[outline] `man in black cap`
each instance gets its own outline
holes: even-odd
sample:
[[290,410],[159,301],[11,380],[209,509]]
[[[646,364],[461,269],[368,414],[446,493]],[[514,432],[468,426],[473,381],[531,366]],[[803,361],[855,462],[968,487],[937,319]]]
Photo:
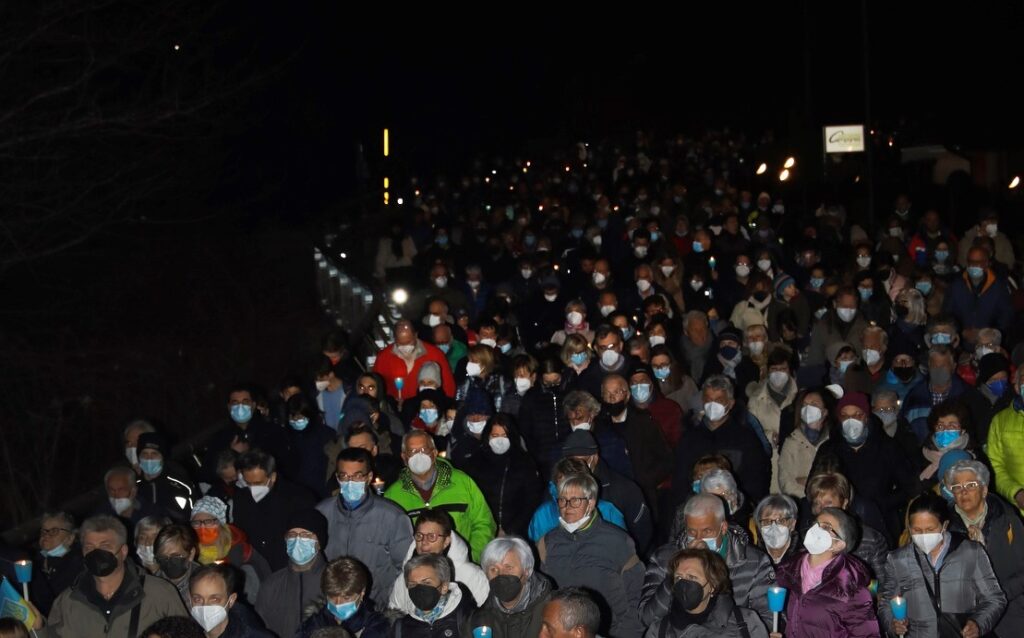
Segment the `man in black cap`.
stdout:
[[563,457],[580,459],[587,464],[599,485],[601,499],[610,502],[621,511],[625,519],[627,530],[636,544],[637,552],[640,556],[646,556],[646,552],[653,537],[654,527],[651,511],[646,504],[642,491],[636,483],[610,469],[607,464],[600,459],[599,447],[592,434],[584,430],[577,430],[568,436],[563,445]]
[[155,432],[146,432],[138,436],[137,448],[141,477],[138,483],[137,497],[142,503],[151,505],[176,521],[183,522],[189,519],[193,499],[194,487],[183,471],[170,462],[169,455],[170,451],[163,436]]
[[288,556],[288,565],[275,572],[262,582],[256,604],[256,609],[265,622],[267,629],[279,636],[295,636],[301,624],[304,609],[317,604],[321,594],[320,582],[326,563],[322,550],[328,543],[328,526],[325,518],[317,509],[307,508],[292,512],[285,523],[286,531],[281,541]]
[[712,376],[722,374],[736,382],[736,371],[742,359],[742,353],[741,349],[744,339],[739,330],[730,326],[717,333],[715,353],[709,357],[703,369],[702,381]]

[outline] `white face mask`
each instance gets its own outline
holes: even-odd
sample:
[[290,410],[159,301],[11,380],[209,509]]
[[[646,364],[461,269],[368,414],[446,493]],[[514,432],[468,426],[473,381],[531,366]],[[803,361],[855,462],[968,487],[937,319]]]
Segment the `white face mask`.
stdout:
[[131,508],[133,504],[133,500],[129,498],[109,498],[110,503],[115,512],[119,515]]
[[772,388],[777,391],[780,391],[786,387],[790,378],[788,372],[780,371],[772,371],[769,376],[769,383]]
[[467,419],[466,424],[467,429],[473,434],[480,434],[486,426],[486,421],[468,421]]
[[591,512],[590,511],[574,523],[567,523],[560,515],[559,520],[561,525],[567,532],[571,533],[575,532],[586,524],[590,518]]
[[825,530],[816,524],[809,529],[805,535],[803,543],[806,550],[812,555],[819,555],[824,553],[830,549],[834,541],[833,537]]
[[431,469],[433,462],[430,456],[422,452],[417,452],[408,460],[408,466],[411,472],[418,475],[426,474]]
[[653,335],[649,337],[649,342],[652,347],[655,346],[664,344],[666,340],[664,336],[658,335]]
[[702,280],[693,280],[689,283],[691,287],[695,292],[700,290],[702,288],[703,284]]
[[592,276],[593,281],[595,285],[602,285],[606,281],[606,277],[603,273],[595,271]]
[[857,256],[856,261],[857,265],[863,269],[868,267],[871,262],[871,256]]
[[484,345],[493,348],[497,346],[496,339],[488,338],[484,338],[479,341],[480,345]]
[[316,381],[315,386],[318,392],[323,392],[327,390],[329,385],[329,381]]
[[435,314],[430,314],[427,319],[427,325],[431,327],[435,327],[441,324],[441,317]]
[[760,530],[766,546],[771,549],[780,549],[786,546],[789,541],[791,532],[788,527],[774,523],[770,525],[761,527]]
[[873,366],[878,363],[881,359],[881,354],[879,351],[872,349],[866,349],[863,351],[865,362],[868,366]]
[[270,487],[266,485],[254,485],[249,488],[252,496],[255,502],[259,502],[265,498],[269,493]]
[[646,257],[648,253],[648,246],[636,246],[634,249],[634,253],[637,258],[642,259]]
[[619,363],[621,356],[619,353],[613,350],[604,350],[601,355],[601,363],[607,368],[613,368]]
[[998,224],[987,224],[985,228],[987,234],[991,237],[996,237],[998,233]]
[[977,347],[975,356],[977,360],[979,360],[988,354],[991,354],[994,350],[986,346]]
[[572,425],[571,428],[574,431],[578,430],[587,431],[591,430],[591,424],[588,422],[583,422],[576,425]]
[[765,346],[765,342],[761,341],[753,341],[748,343],[748,349],[751,355],[755,356],[759,356],[763,353]]
[[407,356],[413,353],[415,349],[415,344],[407,344],[405,345],[398,345],[397,349],[400,354]]
[[511,446],[509,437],[494,437],[489,440],[488,444],[490,448],[495,454],[502,455],[508,452]]
[[674,271],[675,267],[673,264],[668,266],[661,266],[661,270],[664,276],[669,278]]
[[616,307],[612,305],[605,305],[600,307],[600,313],[605,317],[616,311]]
[[640,279],[636,281],[637,290],[642,293],[647,292],[651,287],[651,282],[645,279]]
[[859,441],[864,431],[864,423],[859,420],[850,418],[843,421],[842,424],[842,429],[844,437],[849,441]]
[[804,405],[801,409],[800,416],[803,423],[808,425],[816,423],[821,420],[823,413],[821,409],[813,405]]
[[137,451],[137,447],[126,447],[125,450],[125,455],[127,459],[132,466],[137,466],[139,463],[138,455]]
[[521,395],[525,394],[530,388],[532,385],[531,380],[528,378],[517,377],[515,380],[515,385],[518,393]]
[[736,275],[741,278],[747,277],[750,273],[750,267],[745,264],[737,264],[735,268]]
[[528,269],[521,269],[521,274],[524,279],[528,279],[532,276],[533,272],[532,270]]
[[837,314],[842,321],[847,323],[852,322],[856,315],[856,308],[849,308],[841,307],[837,309]]
[[225,607],[214,605],[207,605],[205,606],[195,606],[191,608],[190,612],[194,620],[208,633],[227,619],[227,611]]
[[447,281],[447,277],[442,276],[434,278],[435,285],[439,288],[445,288]]
[[709,421],[717,421],[723,418],[726,414],[726,407],[720,403],[711,401],[704,404],[704,412]]
[[582,323],[583,319],[583,314],[577,311],[573,311],[568,313],[567,318],[568,323],[572,326],[578,326]]
[[761,259],[756,262],[758,267],[761,271],[766,272],[771,268],[771,261],[767,259]]
[[476,377],[480,375],[482,371],[482,366],[478,363],[470,361],[466,366],[466,372],[467,376],[472,377]]
[[557,293],[551,294],[545,293],[544,296],[545,300],[549,302],[553,302],[557,300],[558,295]]
[[155,562],[154,546],[150,545],[141,545],[136,548],[137,555],[144,565],[153,565]]
[[915,545],[923,552],[927,554],[934,550],[943,540],[943,534],[940,532],[936,533],[912,534],[912,539]]

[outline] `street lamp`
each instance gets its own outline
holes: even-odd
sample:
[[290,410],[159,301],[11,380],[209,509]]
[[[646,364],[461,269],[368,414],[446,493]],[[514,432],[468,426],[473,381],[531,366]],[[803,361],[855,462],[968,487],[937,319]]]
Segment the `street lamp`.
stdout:
[[764,174],[767,170],[767,164],[765,163],[761,163],[756,170],[756,175],[760,175]]
[[406,290],[402,288],[398,288],[393,291],[392,295],[392,299],[397,305],[401,305],[405,304],[409,300],[409,296]]
[[1009,189],[1016,189],[1019,185],[1021,181],[1020,177],[1018,176],[1014,176],[1011,181],[1009,185]]
[[780,172],[779,176],[779,180],[780,182],[784,182],[788,180],[790,176],[790,171],[787,169],[785,169]]
[[795,158],[791,156],[791,157],[787,158],[784,164],[784,168],[789,169],[793,168],[794,167],[796,162]]

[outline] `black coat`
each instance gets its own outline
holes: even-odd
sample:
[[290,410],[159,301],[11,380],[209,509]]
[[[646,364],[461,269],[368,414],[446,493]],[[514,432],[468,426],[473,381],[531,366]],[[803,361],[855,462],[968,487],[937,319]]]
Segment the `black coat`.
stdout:
[[637,553],[641,556],[646,556],[654,535],[654,522],[651,509],[647,506],[641,489],[635,482],[611,469],[604,460],[600,460],[593,473],[599,484],[600,498],[613,504],[623,514],[628,532],[636,544]]
[[228,610],[228,624],[220,638],[274,638],[274,634],[266,630],[259,616],[246,604],[240,601]]
[[511,425],[507,426],[511,447],[509,451],[501,455],[495,454],[487,444],[493,427],[490,423],[483,431],[479,448],[467,466],[466,471],[482,491],[499,530],[503,530],[505,534],[526,537],[531,518],[542,498],[545,484],[538,473],[535,463],[522,448],[518,431]]
[[466,638],[472,635],[471,618],[476,608],[472,596],[464,593],[457,607],[451,612],[435,621],[432,625],[413,618],[407,615],[395,621],[390,630],[389,638]]
[[[29,585],[31,602],[35,605],[44,616],[48,615],[53,604],[58,595],[73,584],[75,580],[83,571],[83,560],[81,546],[74,541],[64,556],[58,558],[39,556],[33,557],[32,564],[33,579]],[[15,579],[10,582],[16,583]]]
[[665,440],[658,426],[651,417],[649,412],[631,406],[627,408],[626,421],[615,424],[605,410],[598,417],[598,428],[610,428],[625,440],[635,480],[643,492],[646,501],[652,508],[657,502],[657,488],[660,483],[670,476],[672,468],[672,451]]
[[296,511],[313,508],[316,502],[312,494],[305,489],[278,476],[273,488],[258,504],[254,499],[250,488],[236,490],[233,506],[233,523],[245,532],[253,548],[266,559],[272,571],[276,571],[288,565],[284,536],[288,529],[287,524],[292,514]]
[[299,431],[289,426],[285,431],[287,446],[286,451],[279,460],[279,471],[286,478],[310,491],[320,500],[329,495],[323,482],[328,468],[328,460],[324,452],[324,446],[333,439],[335,433],[323,423],[322,418],[318,415],[311,419],[306,429]]
[[212,484],[219,480],[216,474],[217,456],[224,450],[229,448],[236,437],[249,443],[251,449],[259,449],[272,455],[275,459],[280,458],[287,448],[287,444],[283,428],[272,424],[265,420],[258,412],[254,411],[252,418],[244,430],[232,421],[228,421],[208,439],[202,466],[201,480]]
[[137,483],[137,497],[145,510],[150,514],[156,513],[165,515],[177,522],[183,522],[189,520],[192,504],[200,495],[188,476],[174,464],[165,462],[165,466],[160,475],[152,480],[140,478]]

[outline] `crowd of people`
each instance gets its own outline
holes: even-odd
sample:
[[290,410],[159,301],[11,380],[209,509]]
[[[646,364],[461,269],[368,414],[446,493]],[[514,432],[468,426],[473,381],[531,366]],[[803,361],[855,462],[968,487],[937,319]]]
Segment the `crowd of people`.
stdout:
[[[795,212],[779,193],[764,192],[754,160],[774,143],[720,131],[700,138],[637,138],[624,146],[580,144],[563,156],[479,164],[459,182],[416,183],[415,200],[387,221],[371,265],[380,285],[410,288],[389,344],[363,362],[344,331],[326,334],[316,367],[282,380],[270,394],[242,384],[228,391],[224,425],[194,459],[175,459],[164,435],[146,421],[132,421],[124,430],[125,462],[105,473],[107,503],[79,525],[67,511],[44,514],[31,587],[38,635],[160,637],[307,636],[414,637],[483,636],[545,638],[727,636],[1024,636],[1024,354],[1018,264],[996,210],[981,210],[975,225],[954,234],[939,212],[900,195],[876,232],[855,222],[839,204]],[[786,588],[785,609],[776,616],[767,599],[771,587]]]

